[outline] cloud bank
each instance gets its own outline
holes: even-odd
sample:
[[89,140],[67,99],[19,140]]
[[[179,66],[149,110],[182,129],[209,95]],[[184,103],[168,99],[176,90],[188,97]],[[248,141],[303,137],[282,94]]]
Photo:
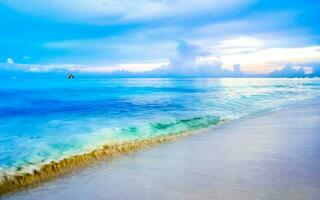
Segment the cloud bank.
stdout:
[[280,78],[284,77],[289,78],[293,78],[297,77],[302,78],[307,76],[303,67],[294,68],[291,64],[287,64],[282,68],[278,70],[276,70],[270,73],[269,74],[270,77]]
[[[153,69],[154,70],[149,70],[137,72],[130,71],[123,68],[126,65],[122,65],[120,69],[116,67],[106,67],[108,68],[100,67],[73,65],[30,65],[14,63],[13,58],[8,58],[6,64],[0,64],[0,69],[2,72],[7,71],[11,71],[30,73],[69,73],[69,72],[82,74],[101,75],[108,77],[173,77],[212,78],[235,77],[252,77],[275,78],[293,78],[316,77],[320,77],[320,65],[315,64],[311,67],[298,66],[294,66],[291,64],[287,64],[281,68],[268,73],[250,73],[242,71],[240,64],[234,64],[232,69],[224,67],[222,62],[218,57],[214,57],[211,52],[195,44],[189,43],[185,41],[180,41],[176,48],[176,53],[169,59],[169,63]],[[135,65],[148,66],[148,64],[133,64],[133,68]],[[311,69],[311,72],[307,73],[307,69]],[[105,70],[109,68],[109,72]]]

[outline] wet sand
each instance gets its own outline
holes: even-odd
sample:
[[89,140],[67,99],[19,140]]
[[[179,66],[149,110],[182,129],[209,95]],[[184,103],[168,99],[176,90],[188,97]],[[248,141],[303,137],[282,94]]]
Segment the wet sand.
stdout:
[[207,130],[195,135],[173,142],[146,149],[136,153],[119,157],[112,160],[73,173],[60,179],[44,184],[39,187],[9,195],[1,199],[9,199],[43,200],[74,199],[80,200],[89,199],[175,199],[280,199],[320,199],[320,102],[313,102],[258,116],[240,120],[220,127]]

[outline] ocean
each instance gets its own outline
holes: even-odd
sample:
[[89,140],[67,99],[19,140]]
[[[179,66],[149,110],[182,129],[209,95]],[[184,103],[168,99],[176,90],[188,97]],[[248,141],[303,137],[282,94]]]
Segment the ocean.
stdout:
[[60,78],[42,79],[21,78],[1,80],[0,91],[0,177],[6,175],[24,171],[28,172],[38,169],[45,164],[89,152],[109,144],[115,144],[189,132],[216,126],[222,122],[234,120],[286,107],[309,99],[320,98],[320,79],[242,79],[238,78],[212,79],[135,78],[85,78],[80,76],[73,79]]

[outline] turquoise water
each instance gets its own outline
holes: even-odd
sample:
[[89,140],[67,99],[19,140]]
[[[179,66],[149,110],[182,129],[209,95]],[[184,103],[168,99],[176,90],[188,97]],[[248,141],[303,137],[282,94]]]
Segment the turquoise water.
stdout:
[[1,80],[0,91],[0,173],[14,172],[19,169],[32,169],[44,163],[81,153],[87,152],[106,144],[196,130],[216,125],[222,120],[234,120],[254,114],[281,108],[288,105],[320,96],[320,79],[121,79],[99,78],[78,78],[70,80],[64,78],[58,79],[15,79]]

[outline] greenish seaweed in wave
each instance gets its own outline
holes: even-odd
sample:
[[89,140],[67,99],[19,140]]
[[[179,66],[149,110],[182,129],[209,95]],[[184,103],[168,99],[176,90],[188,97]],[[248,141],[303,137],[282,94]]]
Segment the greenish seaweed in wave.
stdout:
[[158,122],[150,123],[145,125],[137,126],[133,126],[121,129],[117,135],[121,136],[121,138],[125,140],[140,139],[144,139],[144,138],[160,136],[172,134],[177,134],[185,132],[190,132],[195,130],[209,127],[217,124],[222,121],[220,117],[214,116],[202,116],[204,117],[199,117],[187,118],[178,120],[174,120],[163,122]]
[[219,117],[213,116],[206,116],[204,117],[193,117],[195,118],[177,120],[173,122],[161,123],[154,123],[150,124],[151,128],[155,133],[159,132],[174,133],[178,132],[176,133],[187,131],[191,131],[202,128],[206,128],[212,125],[216,125],[217,124],[221,121]]

